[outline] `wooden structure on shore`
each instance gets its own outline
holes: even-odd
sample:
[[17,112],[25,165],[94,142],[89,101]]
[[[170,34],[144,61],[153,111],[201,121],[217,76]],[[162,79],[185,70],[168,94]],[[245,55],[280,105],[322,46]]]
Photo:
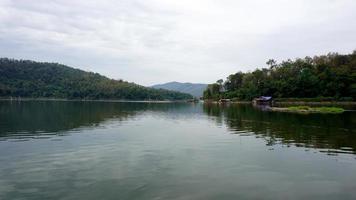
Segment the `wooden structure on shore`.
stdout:
[[231,99],[221,99],[217,102],[220,104],[222,104],[231,103]]
[[272,104],[273,99],[272,98],[271,96],[259,96],[261,97],[255,98],[253,100],[253,104],[258,105],[268,105]]

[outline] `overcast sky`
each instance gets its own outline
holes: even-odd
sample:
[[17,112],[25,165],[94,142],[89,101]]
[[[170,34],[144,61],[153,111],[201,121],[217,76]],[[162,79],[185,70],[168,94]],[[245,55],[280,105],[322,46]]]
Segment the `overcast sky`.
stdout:
[[0,0],[0,57],[56,62],[78,68],[103,74],[111,78],[122,79],[144,85],[149,85],[171,81],[210,83],[236,72],[252,70],[258,67],[265,67],[265,63],[270,57],[279,61],[290,58],[310,56],[331,52],[350,53],[356,49],[356,0],[350,0],[197,0],[34,0]]

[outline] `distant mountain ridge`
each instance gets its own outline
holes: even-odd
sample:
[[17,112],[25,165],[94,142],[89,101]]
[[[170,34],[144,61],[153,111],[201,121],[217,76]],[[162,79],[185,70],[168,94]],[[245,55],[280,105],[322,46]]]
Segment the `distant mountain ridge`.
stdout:
[[204,91],[208,85],[209,84],[195,83],[187,83],[189,82],[184,83],[173,81],[174,82],[170,82],[162,84],[157,84],[150,87],[158,89],[164,89],[168,90],[181,92],[183,93],[187,93],[192,95],[195,97],[202,97]]

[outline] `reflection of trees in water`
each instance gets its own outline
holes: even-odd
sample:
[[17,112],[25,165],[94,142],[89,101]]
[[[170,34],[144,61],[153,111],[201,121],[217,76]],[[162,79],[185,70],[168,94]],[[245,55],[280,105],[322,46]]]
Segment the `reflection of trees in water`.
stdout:
[[263,112],[249,105],[233,105],[229,106],[209,105],[204,105],[204,112],[211,116],[215,116],[217,121],[223,121],[234,133],[248,132],[257,136],[265,138],[267,145],[283,144],[287,145],[293,145],[303,147],[307,147],[331,149],[337,149],[337,151],[330,151],[329,153],[335,153],[339,152],[344,153],[356,153],[356,113],[348,112],[340,115],[338,114],[312,114],[306,115],[289,113],[271,112]]
[[[87,128],[96,127],[108,120],[112,119],[118,122],[125,121],[147,112],[154,112],[154,116],[161,116],[166,119],[183,119],[200,117],[202,110],[200,105],[193,106],[189,104],[182,104],[132,103],[86,102],[58,102],[44,101],[42,102],[30,101],[28,102],[0,102],[0,137],[6,137],[27,136],[32,137],[50,134],[62,134],[69,130],[80,128]],[[278,144],[330,149],[338,149],[338,151],[351,152],[355,153],[356,145],[356,113],[351,112],[338,115],[313,114],[305,115],[288,113],[268,112],[262,112],[248,105],[232,105],[228,106],[210,105],[204,105],[203,110],[207,115],[212,116],[215,121],[218,125],[226,124],[230,130],[237,134],[253,134],[257,137],[261,137],[265,139],[267,145],[273,145]]]
[[56,134],[59,132],[70,130],[81,127],[95,127],[106,120],[111,119],[118,121],[124,121],[146,111],[162,112],[163,113],[179,110],[184,110],[183,107],[187,107],[187,104],[173,104],[141,103],[89,102],[47,101],[26,101],[22,102],[0,102],[0,122],[4,125],[0,125],[0,137],[12,135],[40,135],[41,132]]

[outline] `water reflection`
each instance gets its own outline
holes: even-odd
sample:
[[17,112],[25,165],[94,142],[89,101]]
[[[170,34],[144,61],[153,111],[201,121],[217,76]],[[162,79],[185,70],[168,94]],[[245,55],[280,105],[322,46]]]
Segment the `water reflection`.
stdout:
[[256,137],[264,139],[266,144],[270,146],[277,145],[294,146],[308,148],[316,148],[321,149],[330,155],[336,155],[339,153],[356,153],[356,112],[346,112],[342,114],[315,114],[305,115],[289,113],[267,112],[257,109],[249,105],[234,105],[226,106],[207,104],[208,105],[196,104],[178,103],[174,104],[170,103],[133,103],[87,102],[53,102],[49,101],[37,102],[0,102],[0,140],[6,140],[10,139],[19,141],[23,140],[49,138],[53,136],[59,136],[66,135],[71,131],[76,131],[80,132],[84,129],[89,129],[100,128],[102,124],[108,121],[114,121],[115,124],[119,124],[124,121],[133,120],[138,117],[146,115],[159,116],[163,117],[167,120],[194,120],[203,119],[207,117],[219,126],[228,128],[230,133],[243,135],[252,135]]
[[[0,142],[0,199],[75,199],[92,200],[101,199],[213,199],[324,199],[356,199],[355,189],[356,169],[355,151],[355,113],[347,113],[340,115],[296,115],[289,113],[275,113],[263,112],[248,106],[221,107],[216,105],[184,104],[120,103],[85,102],[0,102],[0,139],[5,140]],[[322,150],[338,157],[334,157],[319,153],[313,153]]]
[[262,111],[249,105],[233,105],[225,106],[209,104],[204,106],[204,112],[210,116],[214,116],[213,120],[218,124],[225,123],[233,133],[240,134],[252,134],[265,139],[267,144],[272,146],[277,144],[288,145],[293,145],[299,147],[327,149],[329,150],[322,151],[334,156],[338,153],[356,153],[356,112],[346,112],[342,114],[299,114],[276,112],[272,112]]
[[174,111],[176,116],[186,114],[190,112],[198,112],[198,110],[191,107],[187,104],[178,103],[174,104],[170,103],[152,103],[96,102],[57,101],[29,101],[17,102],[4,101],[0,103],[0,137],[8,137],[20,139],[21,138],[45,138],[54,135],[60,135],[65,134],[65,131],[74,130],[81,128],[87,129],[94,128],[98,128],[100,124],[108,120],[115,120],[118,124],[122,121],[126,121],[146,112],[157,112],[161,114],[168,114]]

